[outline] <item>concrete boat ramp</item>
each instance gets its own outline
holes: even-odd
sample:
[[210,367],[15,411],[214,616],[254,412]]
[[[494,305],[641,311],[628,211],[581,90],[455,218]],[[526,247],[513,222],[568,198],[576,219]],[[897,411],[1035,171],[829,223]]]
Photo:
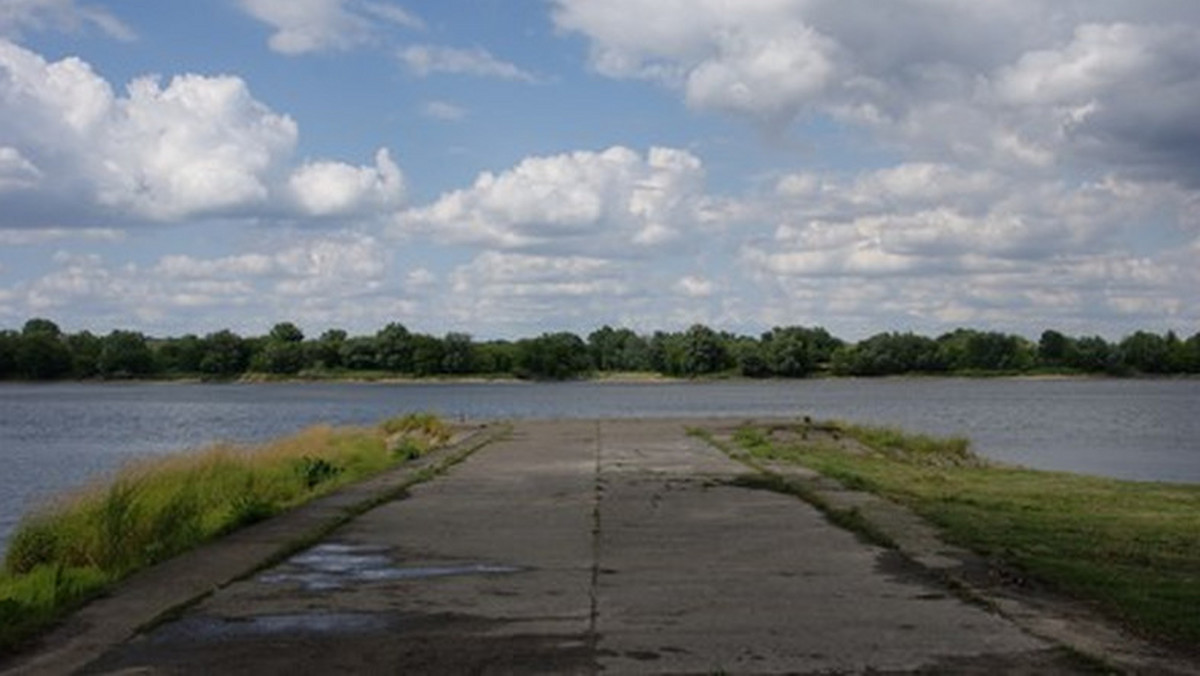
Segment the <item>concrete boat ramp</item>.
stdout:
[[[481,431],[495,437],[468,456],[437,477],[388,500],[411,481],[414,467],[360,485],[191,553],[133,578],[112,596],[95,602],[48,639],[44,649],[11,666],[13,673],[188,674],[428,673],[433,674],[586,674],[1095,673],[1095,664],[1020,628],[982,604],[966,602],[910,558],[864,542],[797,498],[742,486],[735,479],[749,470],[686,430],[705,421],[528,421]],[[305,534],[321,533],[297,550],[294,539]],[[292,554],[263,564],[290,542]],[[344,514],[382,503],[348,520]]]

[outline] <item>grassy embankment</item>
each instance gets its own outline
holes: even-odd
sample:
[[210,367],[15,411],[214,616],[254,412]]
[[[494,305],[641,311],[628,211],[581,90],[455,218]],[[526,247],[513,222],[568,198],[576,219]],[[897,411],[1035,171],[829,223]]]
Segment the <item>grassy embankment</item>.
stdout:
[[417,457],[450,439],[449,427],[432,415],[407,415],[367,428],[314,427],[287,438],[257,446],[220,445],[198,452],[157,457],[130,464],[111,477],[66,496],[25,518],[12,537],[0,576],[0,654],[12,650],[126,576],[214,538],[303,503],[329,491]]
[[[995,465],[972,454],[965,439],[939,439],[884,429],[834,423],[818,425],[806,422],[789,429],[741,428],[734,439],[751,459],[792,462],[808,466],[852,488],[871,491],[905,505],[941,529],[946,540],[966,546],[1028,576],[1090,603],[1143,634],[1187,647],[1200,644],[1200,486],[1124,481]],[[838,443],[848,437],[858,444]]]

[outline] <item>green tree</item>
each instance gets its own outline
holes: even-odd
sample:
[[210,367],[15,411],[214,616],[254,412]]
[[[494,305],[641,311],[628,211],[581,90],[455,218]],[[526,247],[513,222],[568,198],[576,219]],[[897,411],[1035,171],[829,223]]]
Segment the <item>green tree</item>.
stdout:
[[302,343],[284,341],[268,339],[254,355],[252,362],[252,370],[281,375],[293,375],[301,371],[306,363],[306,356]]
[[476,354],[477,372],[487,374],[513,374],[516,368],[516,345],[508,341],[490,341],[477,345]]
[[60,328],[54,321],[44,318],[31,318],[24,324],[21,332],[23,336],[29,336],[37,334],[49,336],[55,338],[62,338],[62,333]]
[[346,339],[339,348],[340,360],[344,367],[354,370],[369,370],[381,368],[377,360],[378,354],[375,338],[359,336]]
[[465,374],[474,373],[476,368],[476,351],[475,346],[470,335],[465,333],[449,332],[442,340],[443,351],[441,363],[441,371],[450,374]]
[[589,371],[591,367],[591,360],[586,344],[578,335],[568,332],[546,333],[537,338],[518,341],[516,351],[516,374],[521,377],[538,379],[561,380],[577,377]]
[[768,368],[777,376],[786,377],[803,377],[809,375],[816,368],[818,363],[829,360],[832,354],[831,343],[824,329],[809,330],[803,327],[793,327],[781,328],[777,327],[762,336],[763,349]]
[[945,361],[950,368],[955,370],[1016,371],[1029,368],[1033,362],[1033,349],[1022,337],[995,332],[983,332],[967,329],[959,329],[939,337]]
[[249,366],[251,355],[251,348],[245,339],[228,329],[206,335],[203,341],[204,345],[200,368],[201,372],[218,377],[231,377],[245,372]]
[[649,348],[646,340],[628,328],[615,329],[606,325],[588,335],[587,343],[593,367],[597,370],[609,372],[622,371],[642,371],[649,369]]
[[9,379],[18,376],[18,364],[17,359],[18,347],[20,340],[20,334],[11,330],[0,330],[0,379]]
[[193,374],[202,372],[201,365],[205,352],[204,341],[194,334],[187,334],[177,338],[169,338],[159,342],[151,348],[156,352],[156,360],[161,370],[166,373],[179,374]]
[[130,331],[115,330],[102,339],[102,347],[97,364],[100,375],[106,378],[118,378],[141,377],[151,375],[155,370],[154,356],[143,334]]
[[695,324],[683,335],[683,373],[689,376],[695,376],[715,373],[728,367],[729,363],[728,352],[723,342],[718,334],[710,328],[701,324]]
[[1187,344],[1179,338],[1175,332],[1172,330],[1165,335],[1164,340],[1166,347],[1166,360],[1167,372],[1172,373],[1185,373],[1189,371],[1190,355]]
[[376,358],[377,367],[396,372],[414,372],[414,352],[416,344],[415,338],[401,323],[390,323],[375,334]]
[[1188,373],[1200,373],[1200,332],[1197,332],[1185,341],[1184,346],[1184,370]]
[[938,342],[930,338],[910,333],[879,333],[851,346],[843,346],[834,352],[832,360],[833,371],[840,375],[878,376],[918,372],[936,372],[945,370],[946,364]]
[[730,347],[740,375],[750,378],[765,378],[772,375],[772,371],[764,354],[766,346],[753,338],[745,337],[739,340],[734,341]]
[[338,368],[344,365],[342,358],[342,349],[348,338],[347,332],[340,329],[331,329],[324,332],[311,348],[311,359],[321,366],[328,369]]
[[16,359],[18,372],[21,377],[33,380],[57,379],[67,376],[73,367],[73,358],[56,323],[46,319],[35,318],[27,321],[23,327],[17,349]]
[[306,364],[307,355],[303,344],[304,336],[301,330],[292,322],[282,322],[275,325],[255,353],[252,360],[252,368],[258,371],[276,374],[288,375],[295,374],[302,370]]
[[71,354],[72,360],[71,374],[76,378],[86,379],[101,375],[100,359],[103,348],[103,340],[86,330],[63,337]]
[[1039,363],[1045,366],[1056,367],[1067,365],[1072,361],[1075,348],[1075,341],[1061,333],[1053,330],[1047,330],[1042,333],[1039,341],[1037,355]]
[[1089,336],[1076,339],[1073,352],[1069,356],[1067,366],[1087,372],[1094,373],[1108,371],[1116,371],[1120,366],[1118,353],[1106,340],[1098,336]]
[[304,339],[304,333],[294,323],[288,322],[282,322],[276,324],[271,330],[268,337],[270,340],[285,343],[301,343]]
[[683,334],[658,331],[651,336],[649,343],[648,361],[652,370],[665,375],[676,376],[685,375],[685,349]]
[[436,375],[442,373],[445,350],[443,342],[435,337],[423,334],[415,334],[411,340],[412,349],[411,358],[411,372],[422,377]]
[[1164,337],[1154,333],[1143,331],[1138,331],[1119,342],[1119,347],[1123,362],[1127,367],[1143,373],[1154,374],[1168,373],[1170,369],[1170,348],[1167,341]]

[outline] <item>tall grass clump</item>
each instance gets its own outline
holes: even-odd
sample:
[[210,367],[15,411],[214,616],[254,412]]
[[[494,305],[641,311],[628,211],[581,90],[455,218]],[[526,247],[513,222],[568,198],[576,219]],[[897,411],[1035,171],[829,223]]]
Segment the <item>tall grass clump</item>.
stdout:
[[[450,429],[434,416],[422,414],[394,418],[372,428],[313,427],[286,438],[259,445],[220,444],[201,451],[151,458],[131,463],[106,480],[94,482],[26,516],[11,538],[0,575],[0,652],[11,650],[56,619],[134,571],[155,564],[217,536],[264,519],[327,492],[426,453],[450,438]],[[403,453],[394,446],[403,439]]]

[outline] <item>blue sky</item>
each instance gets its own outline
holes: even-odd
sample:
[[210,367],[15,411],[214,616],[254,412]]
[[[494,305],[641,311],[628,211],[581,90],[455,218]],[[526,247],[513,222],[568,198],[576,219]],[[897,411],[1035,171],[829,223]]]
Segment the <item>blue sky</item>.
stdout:
[[962,325],[1036,335],[1045,328],[1116,338],[1140,328],[1190,334],[1200,329],[1200,6],[1174,1],[762,0],[585,0],[394,2],[383,0],[217,0],[201,3],[140,3],[75,0],[0,0],[0,327],[18,328],[27,317],[48,316],[68,330],[131,328],[162,336],[229,328],[252,335],[291,320],[313,335],[333,326],[364,334],[396,320],[424,332],[467,331],[481,338],[523,336],[551,330],[588,331],[605,323],[643,330],[683,328],[695,322],[746,333],[788,324],[821,325],[848,339],[890,329],[934,334]]

